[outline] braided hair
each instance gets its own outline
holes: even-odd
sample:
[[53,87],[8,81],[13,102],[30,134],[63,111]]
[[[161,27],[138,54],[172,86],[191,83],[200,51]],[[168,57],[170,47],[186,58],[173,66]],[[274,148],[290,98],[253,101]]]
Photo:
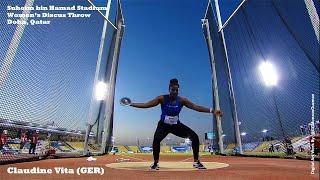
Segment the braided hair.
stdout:
[[172,78],[174,79],[171,79],[169,84],[169,88],[174,85],[177,85],[179,88],[179,83],[177,79],[176,78]]

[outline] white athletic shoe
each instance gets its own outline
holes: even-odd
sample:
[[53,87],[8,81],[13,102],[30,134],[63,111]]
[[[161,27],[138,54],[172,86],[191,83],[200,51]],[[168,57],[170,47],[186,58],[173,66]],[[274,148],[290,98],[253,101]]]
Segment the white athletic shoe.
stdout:
[[92,157],[91,155],[88,159],[87,157],[87,161],[96,161],[97,159]]

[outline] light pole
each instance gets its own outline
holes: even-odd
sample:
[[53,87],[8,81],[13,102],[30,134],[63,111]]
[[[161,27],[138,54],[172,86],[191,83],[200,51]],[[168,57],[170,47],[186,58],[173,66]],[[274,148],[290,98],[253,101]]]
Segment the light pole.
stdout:
[[224,141],[226,136],[226,134],[222,134],[221,137],[222,137],[222,141],[225,143]]
[[137,143],[138,148],[140,145],[139,139],[140,138],[136,137]]
[[[241,132],[241,134],[240,134],[242,138],[241,142],[245,142],[245,136],[248,134],[245,132]],[[243,147],[243,150],[247,149],[245,148],[247,147]]]
[[[107,90],[108,86],[105,82],[101,81],[99,82],[93,84],[95,84],[93,96],[95,97],[95,100],[100,101],[106,100],[105,99],[107,94]],[[91,130],[94,125],[95,124],[91,122],[91,118],[92,114],[91,115],[91,110],[89,110],[90,112],[89,111],[90,118],[87,125],[85,140],[84,145],[84,153],[86,154],[88,151],[89,150],[88,147],[89,138]],[[97,119],[97,123],[98,123],[97,127],[97,131],[99,131],[99,121],[101,120]],[[92,108],[91,106],[90,109]],[[104,137],[103,135],[102,137]]]
[[[102,14],[98,9],[98,11],[103,17],[105,21],[104,22],[101,36],[99,50],[98,57],[96,65],[95,74],[93,84],[93,86],[95,89],[98,82],[98,80],[100,71],[100,67],[102,62],[102,58],[105,41],[105,39],[107,31],[107,25],[110,24],[114,27],[116,27],[108,20],[111,7],[111,0],[107,0],[107,4],[105,14]],[[91,96],[90,103],[89,111],[88,116],[88,123],[85,138],[84,147],[84,151],[86,154],[88,150],[88,146],[89,134],[93,125],[92,126],[93,121],[94,101],[95,101],[94,97],[96,92],[93,91]],[[95,7],[93,3],[89,0],[86,0],[94,7]],[[102,136],[102,142],[103,140],[105,136]],[[101,151],[104,152],[103,147],[103,145]],[[105,128],[104,132],[107,132]]]
[[270,62],[266,61],[265,61],[260,64],[259,69],[261,73],[262,77],[264,81],[265,85],[272,88],[272,93],[271,91],[273,101],[276,111],[277,118],[280,126],[283,138],[285,139],[285,135],[282,121],[281,119],[279,110],[278,105],[276,99],[276,97],[273,86],[274,87],[277,85],[278,81],[278,75],[276,70],[274,66]]
[[187,139],[186,137],[185,142],[188,146],[191,142],[192,141],[188,138]]
[[248,134],[246,132],[242,132],[241,135],[243,138],[244,140],[244,137]]
[[96,100],[100,101],[105,99],[105,98],[107,94],[107,84],[101,81],[99,82],[98,82],[95,88],[95,94]]
[[111,138],[112,146],[116,145],[115,144],[115,137],[113,135]]
[[263,129],[262,131],[263,135],[263,142],[266,138],[266,135],[268,131],[267,129]]

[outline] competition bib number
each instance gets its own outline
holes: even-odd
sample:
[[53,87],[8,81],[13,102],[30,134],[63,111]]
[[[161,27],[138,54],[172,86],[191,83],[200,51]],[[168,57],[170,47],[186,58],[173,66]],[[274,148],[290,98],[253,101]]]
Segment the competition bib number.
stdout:
[[179,119],[179,117],[177,116],[165,116],[164,123],[169,124],[177,124]]

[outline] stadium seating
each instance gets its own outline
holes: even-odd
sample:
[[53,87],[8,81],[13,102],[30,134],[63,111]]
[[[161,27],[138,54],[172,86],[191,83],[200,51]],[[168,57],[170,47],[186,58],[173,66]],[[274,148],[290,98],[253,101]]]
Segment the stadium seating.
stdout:
[[132,151],[129,147],[128,145],[124,145],[125,147],[128,151]]
[[248,143],[245,143],[242,145],[243,151],[252,151],[261,144],[259,143],[261,142],[252,142]]
[[141,152],[138,147],[139,146],[127,146],[135,153],[140,153]]
[[8,144],[9,147],[13,150],[19,150],[20,148],[20,144]]
[[160,152],[165,153],[171,152],[171,147],[169,146],[160,146]]
[[127,153],[128,151],[128,149],[123,145],[116,145],[116,147],[118,147],[119,152],[122,153]]
[[296,141],[291,143],[293,144],[292,145],[294,149],[294,151],[299,152],[301,147],[302,149],[303,147],[304,151],[309,152],[310,150],[310,141],[308,136],[304,137],[302,137]]
[[83,150],[84,147],[82,142],[66,142],[75,149],[78,150]]
[[275,144],[274,145],[280,142],[276,140],[272,140],[274,141],[266,141],[257,146],[253,151],[260,152],[268,152],[268,150],[271,144]]
[[233,143],[229,144],[228,144],[226,148],[227,149],[232,149],[232,151],[235,147],[235,144]]
[[205,150],[205,145],[200,145],[199,147],[199,151],[202,152],[206,151]]
[[304,138],[304,136],[299,136],[297,137],[293,137],[291,140],[292,143],[294,143]]

